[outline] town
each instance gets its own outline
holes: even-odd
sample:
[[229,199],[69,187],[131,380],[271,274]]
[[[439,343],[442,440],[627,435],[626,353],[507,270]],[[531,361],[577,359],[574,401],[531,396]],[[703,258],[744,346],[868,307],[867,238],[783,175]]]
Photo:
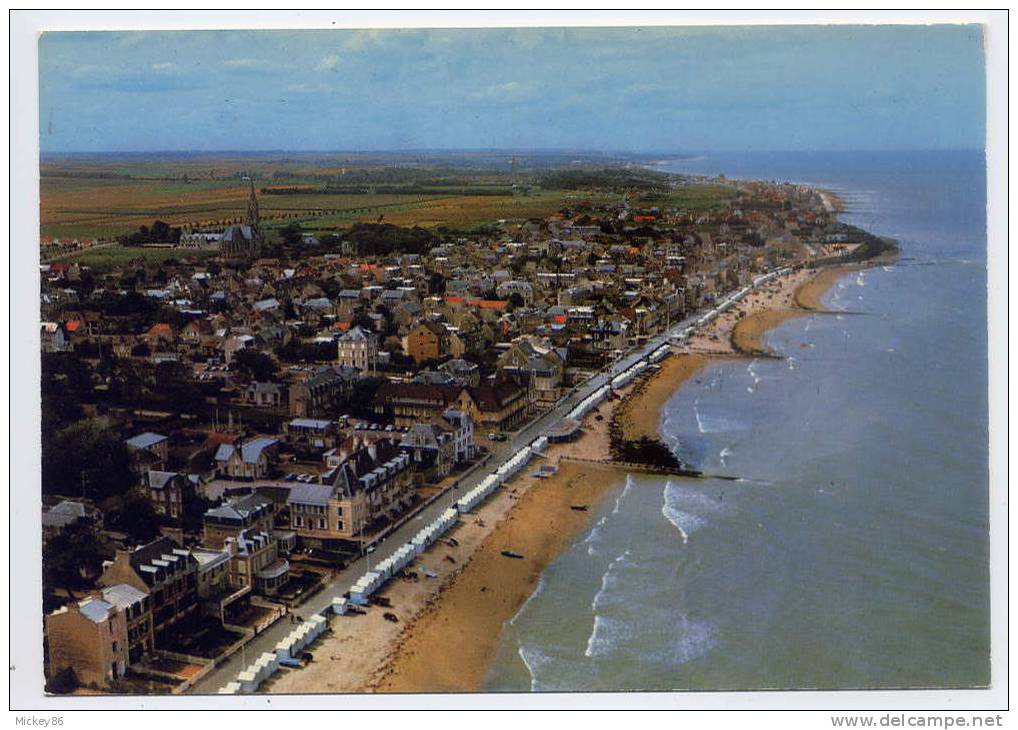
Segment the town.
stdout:
[[[399,549],[371,572],[372,550],[425,515],[441,534],[448,525],[530,457],[533,443],[576,438],[588,400],[609,397],[618,376],[652,364],[667,336],[778,271],[865,255],[878,240],[836,220],[836,199],[801,185],[669,176],[632,165],[549,168],[523,174],[515,159],[495,176],[504,189],[484,193],[524,202],[537,197],[555,204],[541,216],[504,217],[458,228],[385,222],[385,203],[369,202],[348,225],[323,225],[336,211],[268,212],[266,202],[324,193],[236,172],[231,184],[244,193],[232,215],[212,219],[182,213],[106,240],[44,235],[42,274],[43,591],[48,692],[184,692],[266,631],[291,630],[286,659],[299,665],[302,650],[328,623],[314,607],[372,606],[370,579],[340,591],[338,578],[367,565],[367,576],[404,572],[414,551]],[[254,691],[257,676],[276,667],[263,656],[234,691]],[[457,170],[457,184],[467,190],[477,181]]]

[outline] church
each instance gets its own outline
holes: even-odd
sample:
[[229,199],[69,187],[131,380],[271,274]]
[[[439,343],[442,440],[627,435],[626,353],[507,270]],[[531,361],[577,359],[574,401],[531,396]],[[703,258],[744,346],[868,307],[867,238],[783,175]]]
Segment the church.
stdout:
[[196,250],[218,251],[223,258],[256,258],[260,253],[264,239],[260,224],[260,214],[253,181],[253,178],[250,182],[250,193],[247,206],[246,225],[232,226],[221,232],[203,231],[186,231],[182,234],[177,248]]

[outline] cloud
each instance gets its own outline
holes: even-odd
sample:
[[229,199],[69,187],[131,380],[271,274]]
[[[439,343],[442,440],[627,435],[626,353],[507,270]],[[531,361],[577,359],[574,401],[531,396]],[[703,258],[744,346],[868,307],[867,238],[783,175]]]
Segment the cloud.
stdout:
[[152,64],[152,69],[155,71],[171,71],[177,69],[177,64],[170,62],[162,62],[158,63]]
[[264,67],[269,64],[265,61],[260,59],[248,58],[241,58],[237,59],[230,59],[225,61],[224,65],[230,68],[237,69],[244,69]]
[[72,76],[78,78],[93,77],[107,75],[117,73],[117,69],[108,66],[93,64],[84,64],[72,70]]
[[530,98],[535,94],[536,90],[534,86],[521,83],[521,82],[513,80],[507,82],[491,85],[471,95],[475,98],[482,99],[507,99],[520,100]]
[[335,71],[338,67],[340,63],[340,57],[336,54],[329,54],[321,59],[321,60],[316,67],[316,70],[321,71]]

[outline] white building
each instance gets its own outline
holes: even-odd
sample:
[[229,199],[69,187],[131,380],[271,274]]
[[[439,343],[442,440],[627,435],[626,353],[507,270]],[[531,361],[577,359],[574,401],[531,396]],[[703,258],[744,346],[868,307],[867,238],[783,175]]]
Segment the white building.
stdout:
[[338,360],[340,364],[362,371],[374,370],[377,364],[378,352],[378,338],[374,333],[368,332],[358,326],[355,326],[338,339]]

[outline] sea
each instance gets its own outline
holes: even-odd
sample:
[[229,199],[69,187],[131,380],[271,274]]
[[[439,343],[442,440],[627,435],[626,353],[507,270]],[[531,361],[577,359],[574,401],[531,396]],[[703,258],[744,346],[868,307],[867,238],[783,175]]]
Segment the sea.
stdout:
[[680,459],[710,474],[730,476],[736,480],[628,476],[592,519],[592,527],[544,571],[533,595],[505,627],[485,687],[489,691],[949,688],[984,686],[990,682],[990,658],[985,168],[982,151],[707,155],[662,164],[670,172],[811,183],[835,191],[848,206],[841,219],[900,241],[900,259],[842,277],[823,300],[835,313],[795,317],[770,332],[765,342],[784,358],[717,361],[677,391],[663,408],[661,434]]

